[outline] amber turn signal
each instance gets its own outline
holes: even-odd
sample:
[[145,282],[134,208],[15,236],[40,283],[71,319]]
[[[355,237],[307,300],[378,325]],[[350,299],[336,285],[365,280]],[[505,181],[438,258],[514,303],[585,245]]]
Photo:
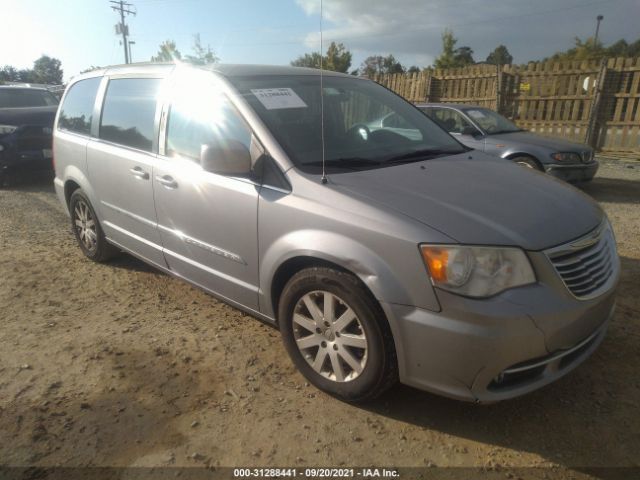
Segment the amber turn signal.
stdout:
[[445,249],[442,249],[435,246],[429,246],[423,245],[421,248],[422,255],[425,263],[433,280],[439,282],[447,282],[447,265],[449,252]]

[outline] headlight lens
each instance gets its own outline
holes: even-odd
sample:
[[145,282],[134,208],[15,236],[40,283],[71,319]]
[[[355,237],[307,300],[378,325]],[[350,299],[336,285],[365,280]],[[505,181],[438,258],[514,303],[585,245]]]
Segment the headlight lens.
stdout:
[[17,126],[9,125],[0,125],[0,135],[3,135],[12,133],[18,128]]
[[522,250],[517,248],[508,248],[452,245],[421,245],[420,250],[434,285],[446,290],[463,295],[474,297],[488,297],[510,288],[536,282],[535,275],[528,259]]
[[558,152],[551,155],[553,159],[560,162],[573,163],[577,163],[581,162],[581,158],[578,153],[570,152]]

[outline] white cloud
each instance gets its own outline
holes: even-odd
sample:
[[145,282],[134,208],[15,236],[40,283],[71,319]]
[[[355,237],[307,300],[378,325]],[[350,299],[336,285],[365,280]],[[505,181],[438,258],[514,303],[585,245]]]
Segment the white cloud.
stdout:
[[[638,35],[631,20],[634,0],[574,0],[560,3],[556,0],[455,0],[323,0],[323,37],[325,48],[331,41],[342,42],[360,59],[372,54],[393,54],[405,64],[429,65],[441,51],[441,31],[450,26],[458,40],[458,46],[468,45],[475,51],[474,57],[477,61],[484,60],[490,51],[500,44],[505,44],[518,63],[540,58],[571,47],[575,36],[586,37],[593,34],[596,16],[606,6],[606,22],[611,25],[608,40],[605,22],[600,30],[606,43],[625,36],[634,41]],[[308,16],[319,16],[320,0],[295,0]],[[311,49],[319,49],[319,30],[306,34],[305,45]]]

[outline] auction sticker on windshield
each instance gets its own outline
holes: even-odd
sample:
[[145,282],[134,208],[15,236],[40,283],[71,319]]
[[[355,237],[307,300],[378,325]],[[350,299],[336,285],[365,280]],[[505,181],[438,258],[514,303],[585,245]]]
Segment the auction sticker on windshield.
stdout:
[[254,94],[267,110],[297,108],[306,108],[307,106],[301,98],[290,88],[272,88],[268,89],[253,89],[250,91]]

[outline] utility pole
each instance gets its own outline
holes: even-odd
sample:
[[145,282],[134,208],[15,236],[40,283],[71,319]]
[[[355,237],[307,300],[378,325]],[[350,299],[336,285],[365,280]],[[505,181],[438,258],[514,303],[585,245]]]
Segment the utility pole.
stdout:
[[137,42],[129,40],[128,43],[128,49],[129,59],[130,63],[133,63],[133,58],[131,49],[131,45],[133,45]]
[[597,47],[598,42],[598,38],[599,34],[600,23],[603,19],[604,18],[603,15],[598,15],[597,18],[597,23],[594,40],[594,47]]
[[116,25],[116,34],[121,34],[123,39],[123,43],[125,59],[126,64],[130,63],[128,42],[127,38],[129,34],[128,27],[125,22],[125,14],[129,15],[133,14],[135,17],[136,12],[129,9],[134,5],[123,0],[110,0],[111,6],[112,9],[120,14],[120,23]]

